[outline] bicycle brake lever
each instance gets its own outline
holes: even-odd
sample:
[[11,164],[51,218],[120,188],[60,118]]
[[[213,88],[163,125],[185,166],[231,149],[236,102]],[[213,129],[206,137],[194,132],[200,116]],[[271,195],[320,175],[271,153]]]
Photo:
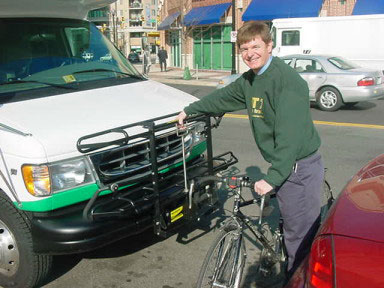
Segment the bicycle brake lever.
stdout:
[[260,209],[259,225],[261,225],[263,212],[264,208],[265,200],[265,194],[261,196]]

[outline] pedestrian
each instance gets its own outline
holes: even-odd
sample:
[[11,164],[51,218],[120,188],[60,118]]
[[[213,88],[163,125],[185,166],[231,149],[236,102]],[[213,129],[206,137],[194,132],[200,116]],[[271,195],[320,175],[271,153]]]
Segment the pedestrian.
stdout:
[[149,47],[146,47],[145,51],[144,49],[143,59],[144,63],[143,64],[143,74],[148,75],[150,71],[150,67],[152,63],[151,62],[151,57],[149,49]]
[[166,61],[168,58],[167,52],[168,51],[164,50],[164,47],[160,47],[162,48],[158,51],[158,56],[160,64],[161,72],[163,72],[163,65],[164,67],[164,72],[166,72],[166,68],[167,66]]
[[273,44],[268,25],[259,21],[246,22],[238,31],[237,38],[237,45],[243,61],[250,69],[234,82],[229,85],[210,94],[184,108],[177,117],[178,124],[183,126],[183,122],[187,115],[206,113],[223,113],[243,109],[247,109],[249,119],[255,141],[263,157],[270,165],[266,175],[254,184],[254,189],[258,194],[263,195],[274,189],[277,194],[278,203],[283,221],[284,239],[288,257],[287,277],[290,277],[310,248],[311,243],[319,225],[324,173],[321,156],[318,152],[320,144],[320,138],[311,118],[308,86],[296,71],[280,59],[271,55]]

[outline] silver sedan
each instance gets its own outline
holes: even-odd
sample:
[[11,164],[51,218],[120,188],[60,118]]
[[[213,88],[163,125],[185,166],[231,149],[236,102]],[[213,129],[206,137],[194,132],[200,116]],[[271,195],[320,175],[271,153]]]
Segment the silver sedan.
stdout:
[[[363,68],[352,62],[341,57],[326,55],[288,55],[280,58],[283,60],[300,74],[303,79],[307,81],[310,92],[310,100],[316,102],[320,109],[326,111],[336,111],[343,105],[352,106],[361,101],[366,101],[384,97],[384,77],[382,71]],[[221,80],[216,88],[221,88],[236,80],[242,74],[236,74],[225,77]]]
[[339,109],[342,104],[352,106],[361,101],[365,101],[379,98],[384,96],[384,77],[382,71],[359,67],[357,64],[338,56],[322,55],[291,55],[280,58],[295,69],[308,84],[310,92],[310,101],[316,101],[320,109],[327,111],[334,111]]

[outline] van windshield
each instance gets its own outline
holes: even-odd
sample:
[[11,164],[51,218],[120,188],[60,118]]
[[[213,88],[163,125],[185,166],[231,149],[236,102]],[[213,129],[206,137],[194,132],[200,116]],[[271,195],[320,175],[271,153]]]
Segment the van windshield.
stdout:
[[0,98],[2,93],[9,93],[49,87],[56,89],[68,88],[75,89],[81,89],[81,84],[87,82],[87,90],[91,81],[100,83],[101,80],[113,79],[115,82],[124,78],[143,79],[141,75],[116,47],[91,23],[87,21],[68,19],[30,18],[25,19],[19,18],[9,19],[0,19]]

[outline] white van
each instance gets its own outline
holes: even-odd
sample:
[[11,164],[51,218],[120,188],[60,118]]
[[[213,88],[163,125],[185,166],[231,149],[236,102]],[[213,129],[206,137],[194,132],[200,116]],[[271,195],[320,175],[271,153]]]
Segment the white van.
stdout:
[[342,56],[364,67],[371,68],[377,70],[384,70],[384,36],[384,14],[379,14],[375,15],[338,16],[326,17],[290,18],[278,19],[272,20],[272,33],[274,40],[274,48],[272,52],[274,56],[284,56],[292,54],[321,54]]
[[183,107],[196,100],[193,96],[143,77],[102,33],[91,23],[84,20],[89,9],[105,6],[114,1],[90,0],[73,1],[51,0],[1,0],[0,6],[0,287],[32,288],[44,282],[52,265],[52,255],[76,253],[91,250],[152,227],[157,235],[166,236],[166,231],[182,224],[184,219],[193,219],[216,203],[213,189],[206,188],[192,192],[188,185],[195,176],[215,174],[237,161],[230,152],[213,158],[211,136],[211,117],[197,116],[189,120],[186,130],[178,131],[173,120]]

